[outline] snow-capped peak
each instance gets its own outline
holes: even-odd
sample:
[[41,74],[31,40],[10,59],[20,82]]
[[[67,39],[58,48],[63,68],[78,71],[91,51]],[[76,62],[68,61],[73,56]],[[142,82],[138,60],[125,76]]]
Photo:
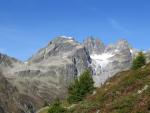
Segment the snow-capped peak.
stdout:
[[[102,54],[94,54],[90,55],[92,60],[92,66],[94,70],[93,71],[95,76],[93,76],[94,82],[95,80],[95,85],[96,87],[105,82],[105,81],[109,76],[110,75],[106,75],[102,72],[105,72],[105,67],[111,62],[112,62],[110,58],[114,56],[114,54],[110,53],[104,53]],[[100,75],[102,76],[99,76]]]
[[92,54],[91,57],[92,59],[101,61],[105,61],[114,56],[113,54],[109,53],[104,53],[99,55],[97,54]]
[[60,37],[68,39],[73,39],[73,37],[61,36]]
[[97,55],[99,54],[93,54],[90,56],[93,61],[93,64],[92,64],[95,69],[96,72],[99,68],[101,68],[106,67],[109,62],[111,62],[109,58],[113,57],[114,55],[110,53],[105,53],[101,54]]

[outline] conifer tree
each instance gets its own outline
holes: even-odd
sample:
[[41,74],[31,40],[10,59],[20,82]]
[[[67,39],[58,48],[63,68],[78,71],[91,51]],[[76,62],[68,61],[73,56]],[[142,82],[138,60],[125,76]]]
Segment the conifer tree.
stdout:
[[146,58],[143,52],[139,52],[137,57],[133,60],[132,67],[132,69],[136,70],[136,69],[140,68],[146,64]]
[[83,74],[82,73],[78,79],[74,79],[76,80],[69,86],[68,91],[69,95],[68,99],[69,103],[77,102],[82,100],[86,95],[88,93],[94,89],[94,82],[90,71],[88,70],[86,70]]

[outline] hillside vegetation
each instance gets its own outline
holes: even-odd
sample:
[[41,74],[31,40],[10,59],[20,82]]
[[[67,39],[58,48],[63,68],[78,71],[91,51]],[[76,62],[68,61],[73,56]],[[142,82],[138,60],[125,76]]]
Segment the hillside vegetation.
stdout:
[[[71,107],[68,107],[68,111],[67,109],[66,113],[150,113],[150,64],[147,64],[147,65],[137,70],[132,70],[126,71],[119,73],[115,76],[107,81],[102,87],[95,90],[93,94],[89,94],[84,100],[76,104]],[[43,113],[47,113],[45,112],[40,112]],[[61,105],[64,106],[65,108],[65,105]]]
[[150,111],[150,64],[149,64],[144,67],[140,69],[136,70],[132,70],[119,73],[114,77],[107,81],[101,88],[97,89],[95,94],[87,96],[85,100],[76,105],[75,107],[69,110],[69,113],[149,113]]

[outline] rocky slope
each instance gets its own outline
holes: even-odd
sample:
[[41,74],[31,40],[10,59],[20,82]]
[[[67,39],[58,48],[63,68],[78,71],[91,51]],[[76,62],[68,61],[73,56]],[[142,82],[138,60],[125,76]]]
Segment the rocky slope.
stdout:
[[[41,49],[28,60],[26,62],[22,62],[14,58],[10,57],[6,55],[0,54],[0,71],[2,71],[9,84],[15,87],[17,91],[16,92],[20,98],[15,100],[17,102],[16,107],[19,102],[19,109],[23,110],[23,112],[33,113],[39,108],[43,106],[44,104],[49,103],[56,97],[63,99],[67,96],[67,88],[71,81],[75,78],[79,76],[84,70],[89,69],[93,72],[93,78],[95,82],[95,86],[99,86],[104,83],[107,79],[111,77],[117,73],[130,68],[132,59],[138,53],[132,49],[126,40],[119,40],[116,44],[110,45],[104,45],[99,39],[95,39],[91,37],[86,39],[82,44],[76,41],[72,37],[60,36],[49,42],[47,46]],[[5,103],[3,106],[3,110],[7,109]],[[20,112],[15,112],[18,113]]]
[[0,113],[34,113],[36,110],[37,109],[41,106],[40,102],[39,102],[33,98],[27,95],[26,95],[19,93],[18,89],[10,83],[8,81],[3,75],[4,74],[0,73]]
[[[107,81],[101,88],[97,88],[94,92],[93,94],[89,94],[84,100],[85,101],[80,102],[69,109],[68,108],[68,112],[65,113],[149,113],[150,111],[150,64],[147,64],[147,65],[137,70],[132,70],[121,72],[117,74],[113,77],[108,80]],[[40,112],[43,113],[47,113],[45,112]]]
[[105,49],[105,45],[104,44],[101,40],[97,38],[97,39],[93,37],[89,37],[85,39],[83,43],[83,44],[87,50],[88,50],[90,54],[102,54],[103,53]]
[[95,82],[95,86],[99,86],[104,83],[107,79],[111,77],[117,73],[121,71],[130,69],[132,60],[133,56],[132,58],[133,52],[132,54],[130,46],[126,40],[119,40],[116,44],[105,46],[102,42],[97,39],[98,40],[94,40],[93,38],[88,38],[84,43],[84,44],[87,49],[88,50],[93,52],[90,52],[90,56],[92,60],[91,67],[92,65],[93,71],[93,78]]
[[6,72],[11,68],[15,67],[16,64],[20,64],[22,62],[12,57],[6,56],[8,55],[2,54],[0,52],[0,71],[2,72]]
[[[52,41],[45,47],[40,50],[28,60],[25,62],[21,62],[12,58],[7,56],[1,58],[1,63],[0,65],[6,78],[10,81],[9,82],[17,88],[20,94],[24,95],[28,95],[27,99],[31,98],[37,101],[38,105],[42,107],[45,103],[50,103],[54,98],[58,97],[62,99],[67,95],[67,88],[71,81],[75,78],[79,76],[84,70],[88,69],[91,63],[91,59],[88,52],[85,48],[85,47],[71,38],[65,37],[60,37],[56,38]],[[35,105],[33,103],[32,107],[36,110],[37,109]],[[0,56],[4,56],[6,55],[2,55]],[[25,107],[24,105],[23,108]]]
[[8,113],[12,110],[13,111],[17,111],[18,107],[17,109],[17,102],[16,104],[17,96],[18,96],[16,88],[14,87],[10,84],[8,82],[4,77],[1,72],[0,75],[0,113]]

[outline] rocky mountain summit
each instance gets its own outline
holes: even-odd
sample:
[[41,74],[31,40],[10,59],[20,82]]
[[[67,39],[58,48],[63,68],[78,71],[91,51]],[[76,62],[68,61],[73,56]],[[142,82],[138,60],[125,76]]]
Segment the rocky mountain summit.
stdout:
[[105,46],[101,40],[97,38],[98,39],[96,39],[92,37],[89,37],[85,40],[84,40],[83,44],[87,50],[88,50],[90,54],[95,54],[93,53],[97,54],[100,54],[104,52],[105,48]]
[[[98,52],[94,51],[94,53],[91,53],[90,56],[92,60],[91,67],[92,65],[93,73],[93,78],[95,82],[95,86],[99,86],[104,83],[107,79],[111,77],[117,73],[121,71],[128,70],[131,66],[132,58],[132,54],[130,46],[126,40],[119,40],[116,44],[108,45],[109,46],[104,45],[101,43],[99,43],[99,46],[97,44],[97,42],[96,41],[94,45],[97,45],[98,47],[101,47],[102,45],[103,50],[101,49],[100,51],[102,52]],[[94,48],[96,47],[94,46],[93,46]]]
[[[67,88],[70,83],[82,73],[87,69],[90,68],[91,60],[91,59],[88,52],[85,48],[84,46],[74,40],[74,39],[66,37],[58,37],[51,41],[49,42],[47,46],[41,49],[34,55],[28,60],[25,62],[21,62],[10,57],[2,58],[1,57],[1,61],[0,65],[4,75],[8,80],[11,84],[17,88],[19,94],[26,95],[30,98],[32,98],[37,101],[40,105],[38,106],[43,105],[46,103],[50,103],[54,98],[58,97],[62,99],[63,97],[64,99],[67,94]],[[33,109],[37,109],[34,104],[30,104],[30,105]],[[2,55],[0,56],[4,56],[6,55]],[[3,69],[4,67],[5,69],[4,71]],[[22,106],[23,108],[26,106]]]
[[[93,78],[95,82],[95,86],[101,86],[107,79],[111,77],[117,73],[122,71],[127,70],[131,67],[131,63],[134,55],[137,53],[130,46],[126,40],[119,40],[116,44],[108,45],[104,45],[103,42],[98,39],[95,39],[91,37],[87,38],[83,43],[76,42],[73,37],[60,36],[49,42],[48,45],[41,49],[25,62],[22,62],[14,58],[10,57],[6,55],[0,54],[0,71],[3,73],[4,77],[8,82],[10,84],[17,89],[13,91],[19,96],[13,98],[18,98],[10,102],[16,101],[16,106],[20,105],[17,112],[12,110],[12,112],[19,113],[31,113],[35,113],[36,110],[41,107],[45,104],[50,103],[56,96],[62,99],[67,96],[67,88],[70,83],[82,73],[87,69],[91,70],[93,74]],[[6,111],[6,106],[3,102],[1,107],[0,105],[0,110]],[[1,112],[6,113],[8,112]]]

